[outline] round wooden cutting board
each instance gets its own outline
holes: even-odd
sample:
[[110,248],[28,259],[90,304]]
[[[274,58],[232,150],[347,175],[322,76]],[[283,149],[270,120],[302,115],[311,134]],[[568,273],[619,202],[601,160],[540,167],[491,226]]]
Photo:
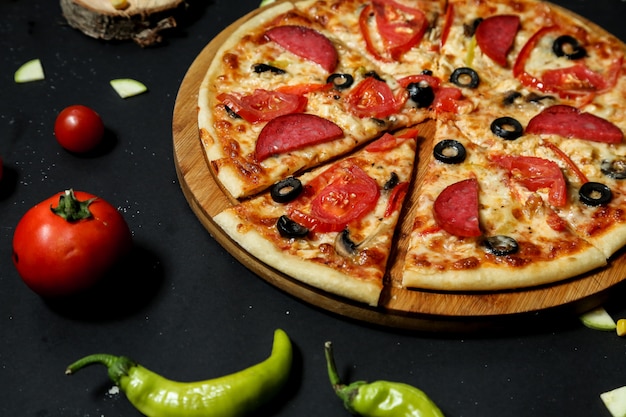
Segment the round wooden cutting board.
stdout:
[[[388,284],[383,291],[378,307],[372,307],[341,298],[306,285],[267,266],[243,250],[226,235],[213,221],[214,216],[233,203],[228,194],[220,188],[207,164],[198,133],[197,118],[198,89],[208,67],[220,45],[240,24],[257,14],[260,10],[255,10],[232,24],[211,41],[194,60],[183,80],[176,100],[173,117],[173,148],[177,173],[183,192],[193,211],[212,236],[231,254],[244,265],[269,283],[306,302],[323,309],[346,317],[388,327],[416,330],[435,331],[465,331],[489,327],[496,323],[542,311],[566,311],[575,315],[596,306],[605,301],[608,295],[607,290],[624,279],[626,275],[626,255],[623,249],[611,259],[607,267],[572,279],[545,286],[520,290],[483,293],[449,293],[405,289],[400,287],[399,267],[403,254],[400,248],[404,247],[402,239],[398,240],[397,249],[392,255]],[[418,142],[422,151],[429,152],[428,141],[432,134],[432,125],[428,122],[419,128],[424,140]]]

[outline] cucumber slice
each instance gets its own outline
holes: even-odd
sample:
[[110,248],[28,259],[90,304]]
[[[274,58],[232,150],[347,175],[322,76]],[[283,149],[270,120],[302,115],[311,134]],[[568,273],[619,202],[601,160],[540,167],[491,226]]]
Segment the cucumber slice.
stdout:
[[616,322],[608,313],[604,308],[600,306],[585,313],[580,316],[580,319],[584,325],[590,328],[595,330],[610,331],[614,331],[616,328]]
[[260,7],[262,7],[270,4],[275,2],[277,0],[262,0],[259,6]]
[[17,70],[14,75],[14,81],[17,83],[24,83],[41,80],[45,79],[45,75],[40,59],[33,59],[21,65]]
[[117,93],[121,98],[126,98],[138,95],[143,93],[147,91],[147,87],[142,83],[136,80],[128,78],[122,78],[118,79],[114,79],[110,81],[110,84]]
[[610,414],[614,417],[626,417],[626,385],[607,392],[600,394],[600,398],[608,410]]

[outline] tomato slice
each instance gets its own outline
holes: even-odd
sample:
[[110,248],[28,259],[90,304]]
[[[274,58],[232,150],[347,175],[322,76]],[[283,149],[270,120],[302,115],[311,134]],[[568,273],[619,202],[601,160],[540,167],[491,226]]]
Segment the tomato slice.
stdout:
[[404,199],[407,193],[409,186],[409,182],[401,182],[394,187],[391,191],[386,209],[385,210],[384,217],[388,217],[394,213],[399,207],[401,203]]
[[384,152],[395,148],[399,146],[399,144],[407,140],[416,140],[419,131],[415,128],[411,128],[401,134],[393,135],[389,133],[386,133],[378,139],[370,144],[367,145],[365,149],[369,152],[375,153],[376,152]]
[[441,80],[434,76],[423,74],[415,74],[413,75],[406,76],[397,80],[400,85],[404,88],[408,88],[409,84],[416,83],[425,82],[431,87],[436,90],[441,85]]
[[510,172],[513,178],[529,190],[534,192],[540,189],[545,188],[549,189],[548,196],[548,202],[554,206],[561,207],[567,203],[567,188],[564,176],[559,166],[554,162],[543,158],[527,156],[501,156],[494,159],[496,163]]
[[558,29],[558,26],[547,26],[540,29],[532,35],[520,51],[517,57],[512,69],[514,77],[518,78],[525,86],[535,88],[542,90],[543,86],[541,80],[533,76],[526,71],[526,64],[533,50],[544,36]]
[[526,71],[526,64],[532,52],[543,37],[554,31],[560,30],[559,26],[547,26],[535,32],[523,47],[519,54],[513,67],[513,74],[524,85],[545,92],[557,93],[563,97],[572,97],[605,91],[616,85],[621,72],[624,56],[622,55],[614,59],[605,74],[595,72],[582,62],[568,67],[549,69],[540,74],[532,75]]
[[349,110],[355,115],[362,118],[365,117],[384,118],[396,112],[400,106],[400,102],[397,100],[388,84],[373,77],[368,77],[362,81],[350,92],[346,98],[346,102]]
[[448,4],[446,12],[444,17],[444,21],[439,48],[443,47],[447,41],[454,18],[455,14],[454,12],[454,8],[453,4]]
[[435,97],[433,101],[433,107],[437,113],[445,112],[452,113],[457,113],[459,109],[459,102],[463,100],[463,96],[462,92],[459,88],[453,87],[443,87],[435,90]]
[[[348,161],[347,162],[333,166],[307,184],[306,197],[299,199],[298,203],[294,204],[289,211],[290,217],[295,221],[315,232],[335,232],[343,230],[349,223],[359,220],[375,208],[380,194],[378,184],[359,167]],[[307,205],[310,200],[310,213],[305,213],[299,205]]]
[[372,3],[378,32],[383,40],[386,49],[393,60],[398,60],[405,53],[420,42],[428,26],[427,18],[421,10],[401,4],[393,0],[374,0]]
[[598,92],[606,89],[610,82],[602,75],[590,69],[585,65],[581,64],[570,66],[570,67],[546,70],[541,77],[545,89],[554,91],[573,92]]
[[261,89],[257,89],[251,94],[247,95],[225,94],[220,94],[217,98],[234,112],[250,123],[256,123],[271,120],[279,116],[294,113],[303,112],[308,102],[307,98],[302,95],[276,91],[272,91]]

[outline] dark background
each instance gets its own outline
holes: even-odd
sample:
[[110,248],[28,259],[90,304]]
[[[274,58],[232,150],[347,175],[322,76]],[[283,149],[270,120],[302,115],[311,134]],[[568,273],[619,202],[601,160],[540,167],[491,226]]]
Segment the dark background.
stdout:
[[[575,316],[545,316],[505,322],[505,329],[463,334],[450,334],[400,331],[357,322],[311,306],[275,288],[247,270],[214,241],[189,208],[177,181],[172,152],[172,113],[178,89],[186,71],[203,47],[227,25],[257,7],[259,0],[190,2],[188,16],[160,47],[143,49],[131,42],[108,43],[89,38],[65,24],[57,0],[0,0],[0,156],[4,159],[5,175],[0,184],[0,416],[61,417],[139,416],[123,395],[110,393],[111,384],[103,367],[89,368],[72,377],[63,376],[66,365],[78,358],[94,352],[125,354],[171,379],[198,380],[230,373],[259,362],[269,354],[274,328],[284,328],[293,340],[296,351],[292,384],[280,399],[260,414],[276,416],[344,416],[348,414],[329,386],[323,355],[323,341],[333,340],[340,372],[346,380],[385,379],[405,382],[422,388],[438,403],[447,417],[554,416],[609,416],[598,394],[626,384],[626,339],[583,327]],[[99,195],[120,209],[132,230],[136,247],[132,257],[94,298],[62,303],[47,303],[24,286],[11,262],[11,242],[15,225],[28,208],[59,191],[72,187]],[[107,127],[108,147],[96,155],[78,157],[59,148],[51,131],[57,113],[70,104],[86,104],[100,113]],[[626,40],[626,2],[618,0],[558,1]],[[20,85],[13,83],[13,73],[23,62],[40,57],[46,73],[46,80]],[[147,94],[123,100],[108,85],[110,78],[137,78],[151,89]],[[623,288],[616,288],[605,307],[617,318],[626,316]]]

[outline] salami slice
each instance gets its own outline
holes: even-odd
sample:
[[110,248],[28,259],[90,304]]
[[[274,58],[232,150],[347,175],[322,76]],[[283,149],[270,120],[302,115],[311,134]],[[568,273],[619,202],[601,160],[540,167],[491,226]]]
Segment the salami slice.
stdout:
[[505,67],[507,66],[507,56],[514,43],[515,37],[520,26],[520,20],[519,16],[513,15],[497,15],[484,19],[478,26],[475,33],[476,41],[482,52],[499,65]]
[[556,105],[546,109],[531,119],[526,128],[526,133],[533,134],[554,134],[568,138],[573,138],[613,144],[621,143],[624,137],[624,135],[620,128],[606,120],[590,113],[582,112],[577,108],[565,105]]
[[338,54],[332,42],[324,35],[310,28],[294,25],[287,25],[283,26],[278,26],[268,30],[265,34],[267,38],[276,43],[288,51],[300,57],[318,64],[329,73],[332,73],[336,67],[338,62]]
[[312,114],[302,113],[295,113],[277,117],[266,124],[261,131],[256,142],[256,157],[258,161],[263,161],[270,156],[295,150],[308,146],[326,142],[339,138],[343,136],[343,130],[337,125],[331,121]]
[[478,214],[478,183],[476,179],[471,178],[450,185],[441,192],[434,203],[434,216],[439,226],[450,234],[461,237],[476,237],[482,235],[479,224]]

